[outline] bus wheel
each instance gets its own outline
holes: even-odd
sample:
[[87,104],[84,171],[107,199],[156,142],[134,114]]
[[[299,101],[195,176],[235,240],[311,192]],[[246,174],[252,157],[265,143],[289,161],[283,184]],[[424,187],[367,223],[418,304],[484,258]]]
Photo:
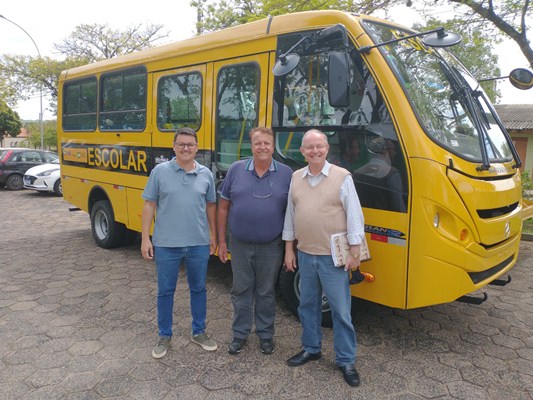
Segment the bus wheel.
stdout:
[[[298,308],[300,301],[300,273],[297,268],[296,272],[291,272],[281,269],[280,273],[279,282],[280,294],[282,299],[285,303],[290,312],[291,312],[298,317]],[[330,307],[327,298],[323,292],[322,297],[322,327],[332,327],[332,320]]]
[[114,214],[111,206],[109,202],[105,200],[100,200],[94,204],[90,214],[92,234],[95,241],[98,246],[108,249],[116,247],[122,243],[126,229],[124,225],[115,221],[114,218]]

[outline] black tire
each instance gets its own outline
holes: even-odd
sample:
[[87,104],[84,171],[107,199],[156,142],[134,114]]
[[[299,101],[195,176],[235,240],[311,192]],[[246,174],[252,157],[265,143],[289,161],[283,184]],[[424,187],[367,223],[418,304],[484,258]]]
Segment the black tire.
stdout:
[[0,189],[4,188],[5,187],[5,183],[1,182],[3,183],[0,183]]
[[16,174],[12,174],[7,178],[6,183],[6,187],[10,190],[14,191],[21,190],[23,187],[23,179],[22,175]]
[[93,207],[90,214],[91,226],[93,237],[97,245],[100,247],[108,249],[117,247],[123,243],[126,229],[125,225],[115,221],[113,210],[108,200],[99,200]]
[[58,178],[54,184],[53,190],[56,196],[62,197],[63,195],[62,185],[61,178]]
[[[299,270],[293,273],[283,269],[280,271],[279,282],[280,295],[282,299],[291,313],[298,317],[298,308],[300,301],[299,276]],[[322,327],[333,327],[330,306],[324,293],[322,296]]]

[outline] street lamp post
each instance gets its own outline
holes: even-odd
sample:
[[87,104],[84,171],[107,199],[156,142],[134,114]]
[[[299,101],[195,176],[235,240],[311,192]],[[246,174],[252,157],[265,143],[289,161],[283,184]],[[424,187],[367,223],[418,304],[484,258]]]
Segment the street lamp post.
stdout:
[[[41,149],[44,149],[44,137],[43,114],[43,86],[41,82],[40,87],[40,108],[39,117],[40,133],[41,145]],[[42,59],[40,51],[36,43],[30,34],[26,30],[16,23],[2,15],[0,15],[0,18],[5,20],[11,23],[21,29],[30,39],[34,45],[38,53],[39,59]]]

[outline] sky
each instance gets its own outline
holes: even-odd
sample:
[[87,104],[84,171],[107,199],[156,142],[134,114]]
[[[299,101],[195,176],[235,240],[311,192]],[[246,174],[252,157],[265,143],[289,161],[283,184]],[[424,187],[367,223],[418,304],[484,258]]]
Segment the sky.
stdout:
[[[0,19],[0,54],[23,55],[37,55],[36,45],[42,56],[59,57],[54,53],[53,45],[60,42],[71,34],[78,24],[107,24],[114,29],[123,29],[131,25],[151,23],[164,25],[163,32],[169,32],[168,36],[158,44],[186,39],[194,36],[196,16],[195,9],[189,6],[189,0],[181,0],[173,2],[166,0],[152,0],[148,3],[135,0],[124,2],[105,0],[94,0],[84,3],[74,3],[68,0],[53,0],[33,2],[31,6],[26,1],[14,0],[0,4],[0,14],[22,27],[35,41],[36,47],[24,31],[4,19]],[[513,69],[519,67],[528,68],[528,63],[514,42],[508,40],[497,47],[502,75],[506,76]],[[533,104],[533,89],[522,91],[514,87],[506,79],[496,81],[503,95],[499,104]],[[15,108],[22,120],[35,120],[39,119],[40,99],[37,95],[30,100],[21,103]],[[399,7],[391,15],[392,20],[410,27],[413,18],[406,7]],[[43,116],[44,120],[54,118],[48,108],[48,99],[43,97]]]

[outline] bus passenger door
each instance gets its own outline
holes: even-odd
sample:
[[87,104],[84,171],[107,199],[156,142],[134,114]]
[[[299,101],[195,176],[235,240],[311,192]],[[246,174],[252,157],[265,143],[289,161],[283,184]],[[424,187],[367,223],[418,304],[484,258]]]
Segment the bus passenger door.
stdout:
[[213,114],[215,161],[218,171],[226,171],[233,162],[252,155],[248,134],[251,128],[259,126],[265,126],[267,111],[267,92],[269,72],[268,53],[236,58],[214,63],[214,78],[215,84],[213,102]]

